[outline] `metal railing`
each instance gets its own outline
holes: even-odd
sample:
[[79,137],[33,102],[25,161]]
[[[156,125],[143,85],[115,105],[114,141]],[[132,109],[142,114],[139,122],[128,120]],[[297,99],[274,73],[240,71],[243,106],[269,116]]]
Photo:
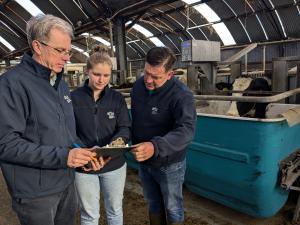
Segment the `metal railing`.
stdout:
[[211,95],[194,95],[195,99],[198,100],[210,100],[229,101],[247,102],[264,103],[269,103],[276,102],[296,94],[299,94],[300,92],[300,88],[295,88],[297,89],[290,90],[276,95],[270,96],[231,96]]
[[[281,100],[289,97],[296,94],[300,94],[300,88],[296,88],[296,89],[291,90],[281,93],[271,96],[234,96],[214,95],[194,95],[196,101],[197,100],[209,100],[228,101],[249,102],[260,103],[270,103],[277,102]],[[120,91],[123,96],[126,97],[130,97],[130,93],[131,88],[127,88],[125,89],[115,89],[119,91]]]

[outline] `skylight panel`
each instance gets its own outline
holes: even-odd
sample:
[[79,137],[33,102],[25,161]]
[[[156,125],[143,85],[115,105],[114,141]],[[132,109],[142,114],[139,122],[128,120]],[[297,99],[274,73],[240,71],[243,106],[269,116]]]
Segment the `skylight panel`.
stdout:
[[[106,47],[107,45],[110,49],[111,45],[110,42],[105,40],[105,39],[102,38],[98,36],[95,36],[89,33],[82,33],[81,35],[86,37],[90,37],[95,40],[105,45]],[[113,46],[113,51],[115,51],[115,46]]]
[[198,0],[184,0],[184,2],[188,4],[192,4],[200,1]]
[[[142,26],[138,24],[134,24],[132,28],[143,34],[145,37],[149,38],[150,41],[155,45],[159,47],[164,47],[165,45],[158,39],[160,38],[154,37],[152,36],[154,36],[153,33],[152,33],[148,30]],[[127,25],[131,23],[133,21],[129,21],[125,24]]]
[[158,47],[164,47],[165,46],[157,37],[153,37],[149,39]]
[[212,25],[212,26],[220,37],[222,41],[225,46],[228,45],[235,45],[236,43],[232,36],[230,32],[224,23],[219,23]]
[[[236,43],[230,32],[226,26],[223,22],[220,22],[213,25],[212,26],[215,30],[218,35],[222,41],[224,45],[235,45]],[[209,23],[214,23],[222,20],[220,18],[215,12],[215,11],[210,8],[207,4],[203,3],[199,4],[192,7],[197,10]],[[188,4],[192,4],[199,1],[195,0],[181,0],[184,2]]]
[[[240,19],[239,17],[238,20],[245,32],[248,38],[249,42],[253,42],[252,41],[248,32],[246,29],[246,28]],[[236,17],[238,16],[236,12],[235,13],[234,9],[224,0],[223,1],[231,11]]]
[[207,36],[206,35],[201,28],[203,26],[199,25],[201,26],[196,25],[196,24],[192,19],[187,17],[187,15],[185,15],[181,12],[179,12],[193,23],[193,27],[188,27],[187,30],[196,29],[197,29],[202,33],[206,40],[208,40]]
[[28,0],[14,0],[27,11],[33,16],[36,16],[40,14],[44,14],[32,1]]
[[0,37],[0,42],[4,45],[11,51],[17,50],[14,48],[14,47],[1,36]]
[[135,24],[133,27],[134,29],[142,33],[144,36],[149,37],[153,36],[153,34],[142,26],[138,24]]
[[216,22],[221,20],[219,16],[206,4],[205,3],[198,5],[194,6],[195,9],[209,22]]
[[72,48],[81,53],[88,57],[89,57],[89,54],[82,49],[74,45],[72,45]]
[[102,38],[98,36],[95,36],[91,34],[87,33],[83,33],[80,35],[87,37],[89,36],[93,39],[109,47],[111,46],[110,42],[109,42]]
[[97,41],[102,43],[103,44],[107,46],[110,46],[110,42],[109,42],[102,38],[97,36],[95,36],[91,37],[95,40],[97,40]]

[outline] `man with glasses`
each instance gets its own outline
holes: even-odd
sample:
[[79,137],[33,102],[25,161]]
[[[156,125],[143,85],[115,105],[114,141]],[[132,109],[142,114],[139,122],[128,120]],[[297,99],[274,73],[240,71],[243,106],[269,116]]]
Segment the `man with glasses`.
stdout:
[[73,35],[72,27],[66,21],[51,15],[40,15],[29,20],[27,24],[27,37],[32,53],[25,53],[20,64],[0,77],[0,158],[2,171],[12,198],[12,205],[17,214],[22,225],[69,225],[74,224],[76,207],[76,195],[74,187],[74,167],[82,167],[90,161],[94,170],[99,170],[102,166],[97,162],[91,162],[91,158],[96,154],[86,149],[80,148],[76,137],[74,116],[70,94],[67,86],[62,79],[63,66],[71,58],[71,39]]

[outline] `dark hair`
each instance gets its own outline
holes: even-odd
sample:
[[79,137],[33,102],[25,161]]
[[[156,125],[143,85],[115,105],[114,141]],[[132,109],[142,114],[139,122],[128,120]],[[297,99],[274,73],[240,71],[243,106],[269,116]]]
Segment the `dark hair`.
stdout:
[[95,65],[100,63],[101,64],[106,64],[110,66],[112,69],[112,64],[109,53],[109,49],[106,46],[102,45],[95,45],[92,50],[90,56],[87,60],[87,70],[92,69]]
[[155,47],[151,49],[150,49],[147,54],[146,57],[146,62],[152,66],[156,66],[163,65],[165,69],[165,71],[169,71],[171,70],[174,63],[175,63],[176,59],[175,55],[171,52],[171,50],[165,47]]

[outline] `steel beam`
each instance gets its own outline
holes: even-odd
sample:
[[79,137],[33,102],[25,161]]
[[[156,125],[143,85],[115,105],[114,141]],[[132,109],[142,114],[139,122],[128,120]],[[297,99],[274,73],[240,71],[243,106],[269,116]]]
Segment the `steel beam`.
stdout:
[[238,60],[249,53],[250,52],[257,47],[257,43],[252,43],[254,44],[251,44],[241,50],[225,60],[222,62],[228,62],[228,64],[219,65],[218,67],[220,68],[224,68],[229,66],[230,65],[234,62]]
[[118,17],[114,20],[113,27],[114,41],[116,49],[117,65],[119,73],[120,71],[119,78],[119,83],[120,85],[125,83],[126,79],[127,71],[127,64],[126,47],[126,43],[125,36],[126,38],[125,29],[124,18],[122,17]]

